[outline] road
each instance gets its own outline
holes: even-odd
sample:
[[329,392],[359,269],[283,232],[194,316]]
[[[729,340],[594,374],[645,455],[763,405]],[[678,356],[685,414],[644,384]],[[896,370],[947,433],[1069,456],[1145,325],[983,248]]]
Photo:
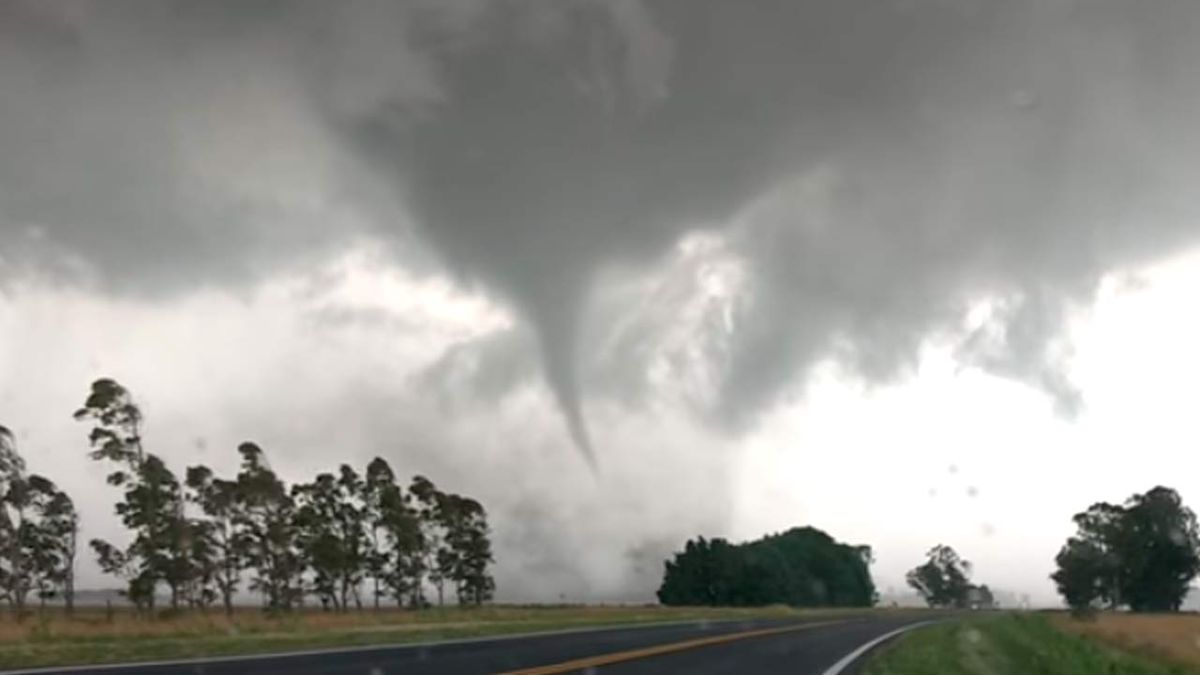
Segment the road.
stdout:
[[904,615],[816,618],[804,621],[700,622],[613,629],[589,630],[405,646],[359,648],[149,664],[13,671],[19,673],[77,673],[90,675],[125,673],[132,675],[229,675],[245,673],[256,675],[386,675],[443,675],[505,673],[512,675],[552,675],[581,672],[626,675],[655,673],[722,674],[793,673],[799,675],[828,675],[854,672],[853,664],[844,670],[833,668],[869,643],[892,632],[929,620],[929,615]]

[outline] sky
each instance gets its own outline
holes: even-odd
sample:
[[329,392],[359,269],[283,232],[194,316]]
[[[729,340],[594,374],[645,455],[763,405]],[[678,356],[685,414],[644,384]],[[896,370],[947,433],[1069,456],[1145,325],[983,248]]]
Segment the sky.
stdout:
[[[874,548],[876,584],[894,590],[931,545],[949,543],[975,564],[976,579],[1046,604],[1056,602],[1048,575],[1076,511],[1165,483],[1198,500],[1188,395],[1200,373],[1190,301],[1200,286],[1200,207],[1194,34],[1200,7],[1178,0],[1131,6],[1118,0],[829,2],[678,0],[493,0],[175,2],[15,0],[0,8],[0,423],[14,429],[31,469],[51,476],[82,505],[84,536],[122,538],[103,464],[86,460],[86,428],[69,418],[97,376],[124,383],[147,413],[146,444],[179,472],[198,461],[232,473],[239,441],[254,440],[289,481],[382,455],[403,475],[420,473],[486,504],[496,538],[498,598],[513,601],[650,601],[666,556],[695,534],[743,539],[804,524]],[[81,586],[113,585],[83,559]]]

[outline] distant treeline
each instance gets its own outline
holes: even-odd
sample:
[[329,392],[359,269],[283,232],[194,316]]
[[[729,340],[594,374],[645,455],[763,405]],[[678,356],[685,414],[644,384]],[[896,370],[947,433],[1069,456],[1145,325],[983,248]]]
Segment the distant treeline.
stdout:
[[[272,469],[262,448],[250,441],[239,445],[240,470],[226,479],[204,465],[190,466],[178,477],[161,458],[145,449],[142,434],[143,415],[129,391],[111,378],[94,381],[83,406],[73,416],[89,425],[90,458],[112,467],[106,482],[122,491],[114,510],[131,536],[127,546],[93,538],[89,543],[103,571],[125,581],[124,595],[140,610],[154,610],[160,589],[166,588],[171,608],[222,606],[231,613],[235,596],[242,588],[259,593],[263,606],[273,612],[303,606],[309,598],[328,610],[378,605],[385,598],[405,607],[425,607],[431,590],[441,605],[449,590],[462,603],[478,604],[491,599],[495,587],[489,568],[493,558],[485,508],[472,498],[439,490],[429,479],[418,475],[404,489],[384,459],[374,458],[361,473],[347,463],[306,483],[288,486]],[[0,593],[19,614],[31,589],[43,600],[61,595],[70,610],[74,600],[73,576],[78,520],[69,498],[43,477],[25,474],[13,433],[0,426]]]
[[811,527],[802,527],[741,544],[733,544],[721,538],[707,540],[702,537],[686,542],[684,550],[665,563],[665,575],[657,596],[664,605],[757,606],[771,604],[784,604],[794,606],[872,606],[876,599],[876,591],[868,569],[872,559],[871,547],[849,545],[837,542],[825,532]]

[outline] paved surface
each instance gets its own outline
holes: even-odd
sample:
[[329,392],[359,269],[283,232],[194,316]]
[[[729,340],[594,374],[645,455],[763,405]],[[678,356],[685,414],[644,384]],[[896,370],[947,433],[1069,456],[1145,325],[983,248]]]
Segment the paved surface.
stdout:
[[[273,656],[239,657],[202,661],[64,669],[63,673],[128,673],[132,675],[231,675],[237,673],[315,675],[382,675],[386,674],[419,675],[481,674],[528,670],[540,674],[582,672],[622,675],[638,673],[681,673],[718,674],[793,673],[801,675],[824,675],[828,668],[866,642],[906,625],[929,619],[926,615],[813,619],[805,621],[765,621],[705,622],[563,633],[412,646],[359,648]],[[703,641],[744,632],[785,626],[796,629],[716,644],[691,647],[668,653],[652,654],[616,663],[569,669],[549,667],[591,657],[634,651],[653,652],[656,646]]]

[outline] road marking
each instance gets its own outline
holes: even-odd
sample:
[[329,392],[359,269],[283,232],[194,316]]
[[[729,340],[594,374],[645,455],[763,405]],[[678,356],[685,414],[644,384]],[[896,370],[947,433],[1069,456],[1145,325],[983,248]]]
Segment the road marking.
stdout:
[[934,623],[936,621],[923,621],[905,626],[875,638],[863,644],[845,656],[825,671],[822,675],[838,675],[868,651],[879,644],[891,638],[918,627]]
[[845,623],[845,620],[801,624],[731,633],[632,650],[582,658],[561,663],[505,672],[498,675],[555,675],[628,661],[703,647],[717,645],[751,638],[798,631],[823,626]]

